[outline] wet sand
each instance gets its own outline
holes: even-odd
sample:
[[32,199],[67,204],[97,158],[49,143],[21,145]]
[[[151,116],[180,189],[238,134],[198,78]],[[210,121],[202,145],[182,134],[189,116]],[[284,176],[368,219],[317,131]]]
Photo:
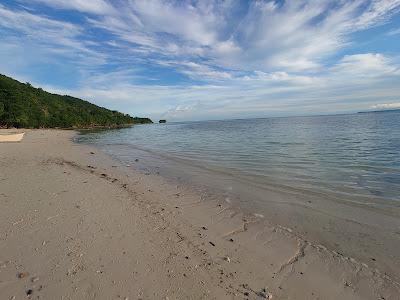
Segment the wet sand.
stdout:
[[375,266],[341,254],[316,243],[305,240],[288,228],[275,225],[268,218],[242,213],[228,203],[213,200],[184,186],[173,185],[157,174],[144,174],[136,170],[136,166],[124,165],[93,148],[73,143],[71,139],[75,133],[71,131],[29,130],[21,143],[0,144],[0,299],[120,299],[358,299],[400,299],[400,286],[394,279]]

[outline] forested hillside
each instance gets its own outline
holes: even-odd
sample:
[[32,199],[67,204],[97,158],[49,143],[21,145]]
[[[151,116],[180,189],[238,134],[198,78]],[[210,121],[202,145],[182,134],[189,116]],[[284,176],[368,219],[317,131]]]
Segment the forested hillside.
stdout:
[[49,93],[39,88],[34,88],[28,83],[22,83],[6,76],[0,74],[0,127],[35,128],[77,128],[100,127],[115,127],[133,124],[151,123],[151,119],[133,117],[116,111],[112,111],[95,105],[89,102],[69,96],[63,96]]

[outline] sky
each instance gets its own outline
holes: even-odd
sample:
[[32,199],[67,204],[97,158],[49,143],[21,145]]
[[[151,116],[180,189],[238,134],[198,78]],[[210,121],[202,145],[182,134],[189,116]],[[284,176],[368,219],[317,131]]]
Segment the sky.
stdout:
[[105,0],[0,0],[0,73],[55,93],[67,94],[81,98],[102,106],[134,115],[176,121],[345,113],[373,109],[400,108],[400,0],[335,0],[249,1],[229,0],[223,1]]

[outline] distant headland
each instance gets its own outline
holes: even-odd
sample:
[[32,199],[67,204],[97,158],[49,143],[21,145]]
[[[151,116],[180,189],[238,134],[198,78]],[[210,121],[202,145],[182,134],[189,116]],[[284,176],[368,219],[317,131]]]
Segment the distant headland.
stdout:
[[400,112],[400,109],[386,109],[384,110],[380,110],[366,111],[362,111],[358,112],[359,114],[368,113],[378,113],[393,112]]
[[4,75],[0,74],[0,127],[7,128],[13,127],[22,128],[113,128],[129,126],[135,124],[140,124],[153,123],[149,118],[133,117],[127,114],[97,106],[87,101],[65,95],[63,96],[49,93],[40,88],[36,88],[27,83],[22,83]]

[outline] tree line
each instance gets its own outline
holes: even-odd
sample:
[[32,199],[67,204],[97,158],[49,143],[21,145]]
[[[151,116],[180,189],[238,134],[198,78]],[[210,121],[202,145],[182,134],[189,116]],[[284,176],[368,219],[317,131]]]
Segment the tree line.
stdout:
[[63,96],[49,93],[40,88],[36,88],[27,83],[22,83],[6,76],[0,74],[0,127],[33,128],[80,128],[103,127],[121,127],[126,125],[152,123],[149,118],[141,118],[135,117],[112,110],[97,106],[87,101],[65,95]]

